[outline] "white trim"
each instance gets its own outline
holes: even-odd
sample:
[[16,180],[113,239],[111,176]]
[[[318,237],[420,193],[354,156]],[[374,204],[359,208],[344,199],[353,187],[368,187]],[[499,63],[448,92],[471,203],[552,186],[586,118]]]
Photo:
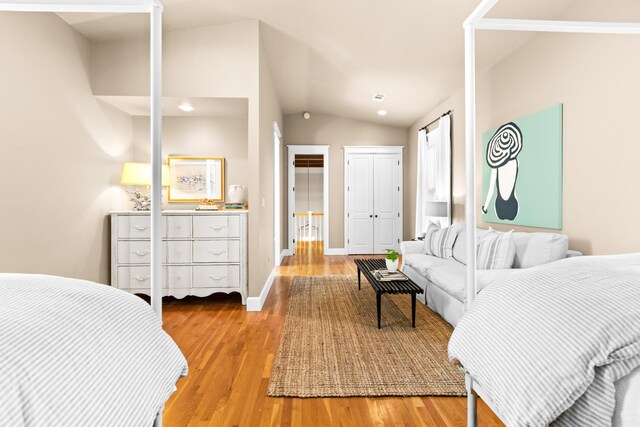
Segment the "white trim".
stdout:
[[288,160],[287,164],[288,172],[288,243],[288,248],[294,255],[295,247],[293,241],[295,237],[295,221],[293,215],[295,208],[295,194],[293,190],[295,183],[295,167],[292,165],[296,154],[323,154],[323,168],[324,172],[323,179],[323,235],[324,255],[328,255],[329,245],[329,219],[330,215],[329,192],[329,145],[287,145],[288,151]]
[[327,248],[329,249],[325,249],[325,255],[330,256],[337,256],[348,255],[348,250],[345,248]]
[[255,312],[261,311],[268,296],[274,281],[276,277],[277,271],[275,267],[271,272],[269,276],[264,284],[261,292],[259,297],[251,297],[247,298],[246,311]]
[[467,294],[466,309],[470,307],[476,295],[477,284],[476,271],[477,242],[476,229],[475,160],[476,156],[475,149],[475,133],[476,129],[475,122],[475,32],[473,26],[469,26],[464,29],[465,37],[465,122],[466,160],[467,186],[466,191],[466,226],[467,236],[466,249],[467,263],[466,268]]
[[293,255],[293,252],[289,249],[283,249],[280,254],[280,263],[282,263],[284,257],[291,256]]
[[378,154],[376,153],[385,154],[402,154],[405,147],[403,146],[343,146],[344,154]]
[[529,20],[517,19],[491,19],[485,18],[474,23],[475,29],[480,30],[528,31],[543,32],[606,34],[640,34],[640,24],[631,23],[591,22],[565,21]]
[[274,139],[273,143],[274,149],[274,178],[273,182],[274,190],[274,247],[274,266],[276,267],[280,265],[281,261],[281,257],[278,256],[281,250],[281,229],[282,211],[281,207],[282,203],[282,183],[281,178],[282,170],[281,159],[282,155],[281,150],[282,145],[281,140],[282,137],[278,125],[276,121],[273,121],[273,133]]

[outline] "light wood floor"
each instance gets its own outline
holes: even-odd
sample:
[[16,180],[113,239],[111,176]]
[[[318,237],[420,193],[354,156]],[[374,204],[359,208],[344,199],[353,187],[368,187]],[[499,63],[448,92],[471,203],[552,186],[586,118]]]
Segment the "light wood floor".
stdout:
[[[207,298],[187,298],[183,300],[166,300],[164,306],[164,327],[182,349],[189,363],[189,376],[178,381],[178,390],[167,403],[164,414],[164,425],[168,427],[183,426],[464,426],[466,418],[466,398],[433,397],[389,398],[269,398],[266,394],[271,369],[286,311],[291,280],[296,275],[356,274],[353,257],[343,256],[323,257],[321,244],[307,244],[299,249],[297,255],[285,258],[262,311],[253,313],[246,312],[238,296],[215,295]],[[479,401],[479,426],[503,426],[483,402]]]

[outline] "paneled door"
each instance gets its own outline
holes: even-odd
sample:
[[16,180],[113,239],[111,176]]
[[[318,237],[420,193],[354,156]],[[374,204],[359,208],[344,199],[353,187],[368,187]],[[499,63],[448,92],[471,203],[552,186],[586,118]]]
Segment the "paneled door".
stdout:
[[348,241],[348,250],[350,254],[369,254],[373,252],[374,238],[374,220],[373,216],[374,208],[373,175],[374,169],[374,160],[372,154],[354,154],[349,157],[348,164],[348,184],[347,188],[348,198],[348,228],[349,232]]
[[398,249],[399,242],[398,228],[400,207],[400,163],[398,154],[374,154],[374,171],[373,186],[374,214],[373,253],[385,253],[385,249]]
[[351,153],[345,152],[345,163],[347,183],[345,190],[346,219],[345,224],[346,246],[349,254],[384,254],[386,249],[393,249],[398,250],[402,232],[402,151],[394,146],[394,149],[382,148],[380,152],[360,152],[356,149]]

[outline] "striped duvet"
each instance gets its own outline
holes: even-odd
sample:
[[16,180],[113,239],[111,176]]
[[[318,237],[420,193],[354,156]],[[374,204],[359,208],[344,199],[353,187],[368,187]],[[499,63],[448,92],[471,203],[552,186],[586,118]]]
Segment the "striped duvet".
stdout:
[[640,365],[640,254],[614,256],[572,258],[525,270],[494,283],[482,291],[455,329],[449,344],[449,359],[459,361],[485,391],[503,420],[509,426],[545,426],[551,424],[558,426],[611,426],[615,405],[615,382]]
[[85,281],[38,275],[0,274],[0,426],[128,426],[151,426],[158,411],[175,389],[178,378],[187,374],[187,363],[177,346],[161,327],[161,323],[146,303],[137,297],[107,286]]

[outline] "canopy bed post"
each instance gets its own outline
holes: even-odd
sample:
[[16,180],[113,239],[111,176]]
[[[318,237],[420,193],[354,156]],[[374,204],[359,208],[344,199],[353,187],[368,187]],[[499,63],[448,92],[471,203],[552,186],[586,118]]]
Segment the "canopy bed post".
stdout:
[[[493,19],[485,17],[500,0],[483,0],[469,16],[465,21],[463,25],[465,33],[465,114],[466,164],[467,184],[466,203],[467,287],[467,300],[465,309],[469,309],[476,295],[477,290],[476,273],[476,195],[475,181],[476,141],[476,105],[475,80],[476,76],[475,61],[475,30],[494,30],[602,34],[640,34],[640,24],[632,23],[553,21],[513,19]],[[465,383],[468,395],[468,407],[467,426],[477,427],[476,401],[477,397],[474,387],[474,380],[470,373],[465,373]],[[476,388],[481,396],[485,397],[480,388]],[[486,401],[491,406],[490,401]]]
[[152,173],[151,196],[151,276],[151,307],[161,320],[162,318],[162,291],[163,287],[162,262],[162,176],[162,142],[161,137],[162,127],[162,11],[159,6],[155,5],[151,8],[150,19],[151,56],[150,79],[151,109],[150,125],[151,129],[151,157]]

